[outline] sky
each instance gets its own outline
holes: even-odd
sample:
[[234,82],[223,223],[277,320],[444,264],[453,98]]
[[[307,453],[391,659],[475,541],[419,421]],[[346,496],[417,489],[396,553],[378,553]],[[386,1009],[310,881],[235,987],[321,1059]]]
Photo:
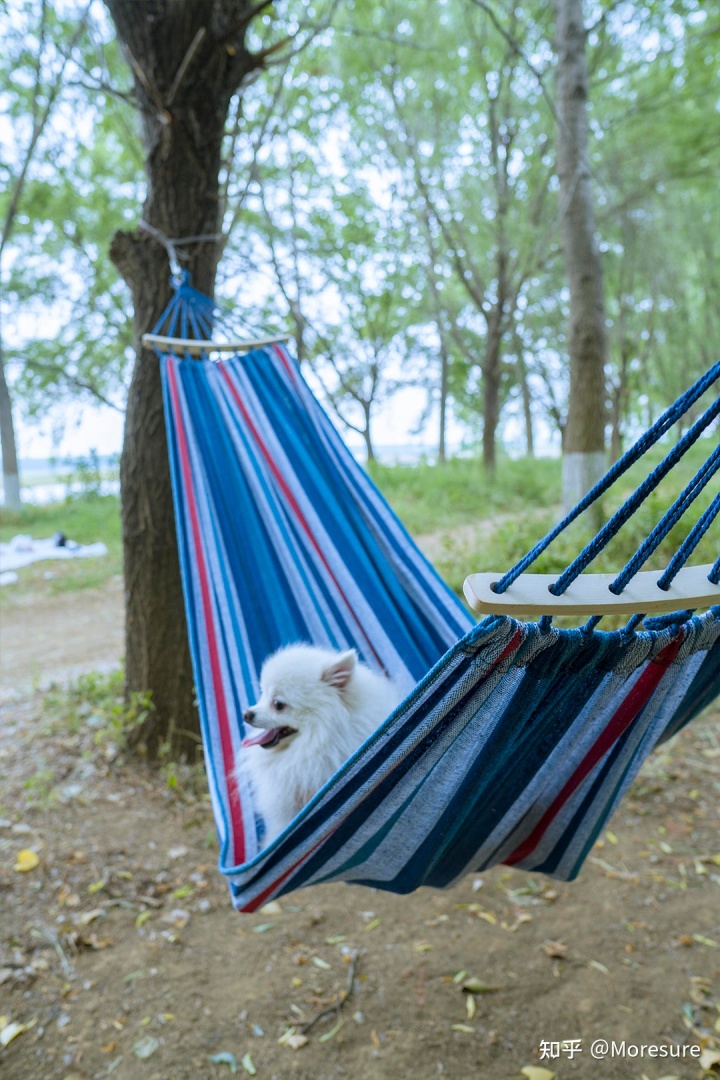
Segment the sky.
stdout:
[[93,407],[76,405],[67,407],[64,411],[64,431],[60,438],[49,420],[32,426],[18,422],[17,427],[18,452],[21,460],[46,459],[52,457],[73,457],[86,456],[92,448],[102,456],[119,453],[122,445],[124,415],[106,406]]

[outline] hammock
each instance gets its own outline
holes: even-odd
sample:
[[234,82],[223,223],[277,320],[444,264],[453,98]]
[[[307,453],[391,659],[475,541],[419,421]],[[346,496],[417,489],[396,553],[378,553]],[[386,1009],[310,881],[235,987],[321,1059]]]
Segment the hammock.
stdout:
[[[572,880],[643,762],[658,742],[676,733],[720,692],[720,606],[698,615],[685,611],[651,620],[639,631],[640,612],[619,632],[596,630],[597,616],[579,630],[556,630],[548,616],[533,624],[494,614],[477,623],[425,559],[367,475],[350,454],[281,342],[210,362],[208,344],[184,342],[201,359],[183,358],[185,346],[155,336],[146,338],[161,354],[168,440],[184,592],[209,784],[220,843],[220,864],[236,908],[248,912],[297,887],[339,880],[405,893],[422,886],[447,887],[467,873],[499,863]],[[265,657],[279,647],[299,640],[340,649],[355,647],[365,663],[398,681],[407,697],[270,846],[262,848],[263,825],[237,765],[243,737],[242,713],[258,696],[258,675]],[[181,337],[208,338],[212,334],[210,301],[183,285],[158,328]],[[720,363],[682,399],[687,410],[720,375]],[[657,439],[668,428],[671,410],[651,429]],[[716,400],[706,426],[720,413]],[[711,573],[717,585],[720,559]]]

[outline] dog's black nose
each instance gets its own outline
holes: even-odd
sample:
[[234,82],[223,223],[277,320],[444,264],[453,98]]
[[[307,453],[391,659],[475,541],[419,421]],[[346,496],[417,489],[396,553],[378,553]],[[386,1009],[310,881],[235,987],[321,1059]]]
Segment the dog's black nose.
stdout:
[[251,722],[254,718],[255,713],[252,709],[248,708],[243,714],[243,719],[247,722]]

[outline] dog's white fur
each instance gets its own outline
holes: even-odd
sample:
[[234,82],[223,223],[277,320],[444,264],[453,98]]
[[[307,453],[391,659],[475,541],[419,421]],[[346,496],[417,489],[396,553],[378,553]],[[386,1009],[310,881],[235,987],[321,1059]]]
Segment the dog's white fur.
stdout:
[[261,698],[243,714],[247,727],[239,767],[250,780],[255,804],[265,823],[265,845],[273,841],[299,811],[392,711],[402,698],[400,692],[393,682],[360,663],[354,650],[338,653],[300,643],[281,649],[265,660],[260,677]]

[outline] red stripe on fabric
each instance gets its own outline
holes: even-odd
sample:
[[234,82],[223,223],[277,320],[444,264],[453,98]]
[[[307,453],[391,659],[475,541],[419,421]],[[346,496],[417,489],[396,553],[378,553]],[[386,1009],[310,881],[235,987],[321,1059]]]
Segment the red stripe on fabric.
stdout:
[[280,887],[320,846],[332,833],[333,830],[319,840],[298,860],[260,893],[248,904],[238,910],[244,913],[251,913],[263,906]]
[[506,865],[514,865],[529,856],[539,843],[545,831],[562,807],[596,765],[627,729],[653,694],[663,676],[677,655],[683,636],[682,632],[679,637],[670,642],[648,665],[584,759],[548,808],[529,836],[502,862]]
[[367,645],[380,666],[383,667],[382,662],[361,624],[337,578],[332,570],[293,493],[259,432],[224,366],[220,365],[220,370],[241,413],[245,422],[289,505],[341,597]]
[[518,628],[509,643],[503,651],[492,664],[484,678],[500,663],[504,660],[519,647],[523,639],[522,631]]
[[291,379],[296,383],[297,370],[291,362],[285,349],[277,344],[273,344],[272,348],[282,363]]
[[197,504],[195,497],[189,451],[180,405],[176,371],[173,361],[168,360],[168,376],[175,421],[175,428],[180,456],[184,490],[190,517],[195,557],[200,585],[204,624],[206,631],[212,681],[215,698],[223,762],[223,770],[228,796],[228,806],[231,822],[231,835],[233,846],[233,862],[240,863],[245,861],[245,842],[242,810],[235,771],[235,761],[230,730],[229,717],[222,677],[210,592],[209,577],[203,549]]

